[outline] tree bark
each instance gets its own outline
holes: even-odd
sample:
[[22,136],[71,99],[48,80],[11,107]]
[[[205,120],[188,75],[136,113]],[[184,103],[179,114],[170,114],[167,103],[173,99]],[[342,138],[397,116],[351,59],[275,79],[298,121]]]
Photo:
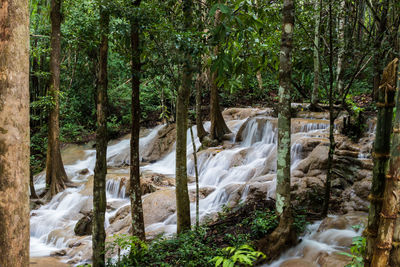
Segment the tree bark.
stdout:
[[202,89],[204,85],[206,80],[204,76],[205,76],[205,72],[198,74],[197,77],[195,86],[196,92],[196,116],[197,134],[201,142],[203,139],[207,134],[207,133],[204,128],[202,118],[201,106],[202,102],[201,97]]
[[345,0],[341,0],[339,6],[338,21],[339,25],[338,32],[338,58],[336,70],[336,75],[337,91],[339,95],[343,95],[343,65],[345,50]]
[[[131,114],[132,118],[131,139],[130,185],[131,214],[132,220],[132,234],[138,237],[142,240],[145,240],[145,231],[142,202],[142,195],[140,183],[140,171],[139,148],[140,118],[140,76],[141,72],[140,51],[139,19],[135,16],[131,21],[131,32],[132,66],[132,99]],[[134,7],[137,8],[140,6],[141,0],[134,1]]]
[[198,172],[197,155],[197,150],[194,137],[192,126],[190,128],[191,139],[192,141],[193,152],[193,156],[195,172],[196,193],[196,228],[198,231],[199,225],[199,176]]
[[28,0],[1,0],[0,5],[0,256],[0,267],[29,266],[29,192],[29,118],[29,17]]
[[48,144],[46,162],[46,185],[48,190],[47,194],[50,198],[59,192],[65,189],[68,178],[64,168],[61,156],[59,138],[60,131],[59,126],[59,105],[60,83],[60,73],[61,51],[61,0],[51,0],[51,10],[50,14],[51,20],[51,48],[50,63],[51,83],[49,93],[52,98],[52,107],[50,111],[48,129]]
[[[399,94],[397,94],[396,103],[396,113],[393,130],[391,155],[388,174],[386,176],[385,188],[383,195],[383,202],[380,214],[378,233],[375,243],[371,266],[378,267],[383,267],[387,266],[392,246],[392,241],[396,219],[398,215],[399,208],[400,170],[400,107]],[[395,93],[397,82],[398,59],[393,60],[384,71],[382,80],[380,90],[389,91],[393,94]]]
[[291,159],[291,98],[292,82],[291,84],[292,64],[293,36],[295,17],[295,9],[293,0],[283,0],[283,19],[280,54],[279,79],[279,101],[278,124],[277,171],[276,198],[276,210],[279,217],[279,225],[268,238],[269,247],[265,251],[269,257],[279,254],[278,251],[290,245],[293,238],[293,219],[290,198],[290,181],[291,175],[290,171]]
[[[226,124],[222,115],[219,102],[219,98],[217,80],[218,75],[216,71],[211,74],[210,88],[211,86],[210,99],[210,116],[211,120],[210,135],[212,140],[222,141],[224,135],[230,133],[230,131]],[[221,11],[217,10],[215,14],[215,21],[214,23],[216,27],[220,23]],[[217,45],[214,49],[214,55],[217,56],[219,52],[219,46]]]
[[318,105],[319,97],[320,74],[320,62],[319,58],[320,58],[319,52],[320,46],[319,47],[320,39],[320,22],[321,16],[322,0],[315,0],[314,4],[316,13],[315,14],[315,20],[314,41],[314,79],[312,95],[311,100],[311,105],[315,107],[316,106]]
[[[190,229],[191,225],[190,210],[190,206],[187,181],[187,140],[188,118],[188,106],[192,74],[191,67],[191,56],[189,52],[185,52],[185,61],[183,65],[182,82],[178,92],[176,110],[177,121],[176,126],[177,130],[176,143],[176,192],[177,214],[177,233],[179,234]],[[183,0],[184,25],[185,29],[189,30],[191,25],[192,1],[190,0]]]
[[329,47],[330,45],[329,52],[329,114],[330,116],[329,143],[328,162],[326,179],[324,200],[322,214],[323,218],[327,216],[329,208],[330,195],[331,189],[331,180],[333,172],[332,168],[333,166],[333,160],[335,149],[334,126],[335,117],[333,104],[334,98],[334,92],[333,83],[334,79],[333,68],[333,19],[332,0],[330,0],[329,3]]
[[[398,213],[395,225],[394,232],[393,236],[392,249],[390,253],[390,262],[389,266],[400,266],[400,218]],[[398,77],[397,82],[397,91],[396,114],[396,119],[394,123],[393,128],[398,129],[400,128],[399,122],[397,118],[400,118],[400,98],[399,100],[400,94],[399,95],[400,87],[400,78]],[[399,133],[400,132],[394,131],[395,132],[392,138],[392,150],[399,147],[400,142]],[[400,195],[400,188],[397,186],[397,195]],[[394,156],[394,153],[391,154],[392,158],[398,157],[398,155]],[[400,75],[400,63],[399,68],[398,75]],[[398,206],[397,211],[399,214],[400,210]]]
[[[374,56],[373,63],[374,61],[373,68],[373,74],[374,78],[373,79],[374,83],[373,92],[374,99],[378,100],[379,89],[381,78],[381,73],[383,69],[385,62],[384,57],[384,53],[381,52],[382,43],[384,39],[387,29],[387,17],[389,6],[389,0],[385,0],[380,3],[379,4],[380,0],[373,0],[373,8],[375,8],[375,12],[380,13],[380,14],[379,21],[375,18],[375,21],[376,35],[373,48]],[[379,10],[379,5],[382,5],[381,12],[377,11]]]
[[374,249],[376,245],[375,239],[377,238],[378,228],[380,221],[379,217],[382,207],[382,201],[385,185],[385,175],[390,155],[390,139],[392,124],[394,101],[395,91],[385,90],[384,85],[385,81],[383,79],[380,87],[379,85],[377,108],[378,106],[377,122],[373,154],[374,160],[373,174],[371,192],[369,196],[370,204],[367,229],[364,232],[367,238],[366,254],[364,262],[365,262],[365,266],[370,266]]
[[109,21],[109,15],[107,9],[107,0],[103,0],[100,4],[100,48],[99,71],[99,75],[97,91],[97,119],[96,142],[96,163],[94,171],[93,200],[93,227],[92,232],[93,254],[92,259],[94,267],[98,267],[105,266],[105,240],[106,236],[104,227],[106,207],[106,185],[107,163],[106,159],[107,149],[107,98],[108,76],[107,66],[108,60],[108,43]]

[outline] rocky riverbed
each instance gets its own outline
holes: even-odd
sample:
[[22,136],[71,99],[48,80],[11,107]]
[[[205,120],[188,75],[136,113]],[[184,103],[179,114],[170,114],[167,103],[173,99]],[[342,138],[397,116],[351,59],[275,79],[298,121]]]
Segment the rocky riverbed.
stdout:
[[[220,146],[204,149],[198,152],[198,161],[200,177],[200,213],[202,220],[213,217],[223,205],[234,206],[241,202],[257,197],[275,197],[277,121],[271,109],[239,108],[226,109],[223,114],[232,132]],[[62,151],[67,173],[76,186],[58,194],[48,204],[32,203],[31,220],[31,246],[32,262],[46,261],[50,258],[36,258],[59,254],[62,261],[69,264],[75,264],[90,261],[91,255],[91,244],[90,227],[92,204],[93,172],[95,160],[95,151],[90,144],[82,146],[69,146]],[[173,233],[176,229],[176,208],[174,187],[175,147],[175,125],[159,125],[154,129],[142,131],[140,143],[142,164],[142,180],[143,204],[147,236],[150,238],[160,233]],[[329,120],[327,113],[315,113],[301,111],[292,121],[292,180],[293,204],[315,213],[320,211],[327,165]],[[349,217],[366,218],[358,212],[366,212],[368,208],[367,198],[371,183],[372,169],[371,151],[375,125],[374,118],[368,121],[369,129],[357,144],[341,133],[343,117],[339,117],[335,123],[336,151],[334,161],[334,175],[332,185],[332,212]],[[130,223],[129,200],[126,193],[129,188],[129,135],[124,138],[110,142],[108,149],[107,199],[106,230],[108,237],[120,233],[129,233]],[[336,252],[326,247],[330,245],[328,242],[318,254],[314,248],[297,249],[296,259],[287,258],[284,266],[303,266],[307,261],[319,266],[338,266],[329,263]],[[194,171],[190,134],[188,134],[188,169],[190,177],[189,189],[191,202],[195,202]],[[319,236],[335,228],[323,227],[323,221],[318,227],[318,233],[306,238],[324,243]],[[44,174],[35,177],[35,187],[39,192],[44,189]],[[342,244],[343,250],[349,246],[349,241],[354,234],[348,234]],[[329,239],[335,240],[336,231],[330,231]],[[352,218],[344,228],[338,230],[351,229]],[[196,145],[200,148],[200,141],[196,138]],[[205,122],[205,129],[209,128],[209,122]],[[292,265],[288,265],[288,260],[293,260]]]

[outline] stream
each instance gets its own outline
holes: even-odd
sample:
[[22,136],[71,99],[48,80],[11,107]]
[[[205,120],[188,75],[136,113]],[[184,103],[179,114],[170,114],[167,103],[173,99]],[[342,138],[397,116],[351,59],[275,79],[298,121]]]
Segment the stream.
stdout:
[[[200,199],[200,219],[212,218],[224,205],[233,206],[245,200],[256,192],[260,192],[267,197],[275,198],[276,170],[277,119],[269,116],[268,110],[250,109],[252,116],[239,115],[234,116],[224,113],[227,124],[232,132],[231,138],[220,146],[206,149],[198,152],[199,184],[204,196]],[[53,197],[50,202],[31,211],[31,257],[46,257],[63,249],[66,255],[61,259],[71,265],[91,261],[91,236],[75,236],[74,227],[78,220],[91,210],[93,174],[95,162],[95,151],[87,146],[77,146],[73,149],[63,150],[63,159],[68,158],[65,168],[70,180],[76,184],[77,188],[69,188]],[[276,261],[269,266],[336,266],[325,265],[329,255],[344,258],[336,252],[348,250],[352,238],[360,234],[360,230],[351,227],[365,219],[365,214],[356,213],[346,216],[329,216],[331,221],[343,221],[339,229],[328,227],[321,227],[322,221],[309,224],[300,244],[286,252]],[[107,151],[107,160],[109,168],[107,178],[107,207],[105,227],[108,236],[118,233],[126,233],[129,229],[129,199],[126,193],[126,180],[129,180],[129,168],[130,144],[129,135],[122,139],[110,142]],[[292,149],[291,168],[294,173],[305,172],[304,167],[312,151],[328,142],[329,121],[323,116],[312,117],[293,118],[292,125]],[[175,194],[173,184],[168,184],[143,196],[146,230],[147,236],[154,236],[160,233],[173,234],[176,230]],[[175,171],[175,144],[170,151],[154,162],[141,166],[141,172],[162,176],[164,180],[173,179]],[[159,134],[167,125],[159,125],[142,136],[140,140],[140,152],[144,150],[157,140]],[[194,177],[194,167],[192,142],[189,129],[187,135],[188,175]],[[34,185],[38,193],[45,189],[45,177],[43,173],[35,177]],[[370,160],[369,151],[359,151],[359,160]],[[195,222],[195,204],[191,197],[191,210],[192,222]],[[193,127],[196,147],[201,146],[197,135],[196,127]],[[190,178],[189,191],[195,191],[194,180]],[[211,123],[205,122],[205,130],[209,129]]]

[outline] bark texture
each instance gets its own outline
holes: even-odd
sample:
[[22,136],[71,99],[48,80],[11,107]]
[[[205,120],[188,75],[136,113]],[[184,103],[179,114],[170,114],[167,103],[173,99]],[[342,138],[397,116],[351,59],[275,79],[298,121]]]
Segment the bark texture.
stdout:
[[[392,243],[392,249],[390,253],[390,257],[389,264],[391,266],[400,266],[400,215],[399,217],[400,210],[399,206],[397,210],[398,213],[395,225]],[[400,98],[399,100],[400,94],[399,95],[400,87],[400,64],[399,64],[397,76],[398,77],[397,81],[397,85],[396,112],[396,118],[400,118]],[[395,130],[392,139],[392,151],[399,148],[400,142],[399,133]],[[393,126],[396,129],[400,129],[400,122],[396,119]],[[400,194],[400,188],[398,185],[396,189],[398,197]],[[398,157],[398,155],[394,156],[394,152],[392,152],[392,158]],[[399,164],[396,166],[400,166],[400,162],[396,164]],[[397,178],[399,175],[397,173]],[[399,151],[394,151],[397,152]]]
[[384,76],[378,91],[378,100],[377,104],[378,110],[376,131],[373,156],[374,158],[374,163],[371,193],[369,197],[370,204],[367,228],[364,233],[367,238],[367,245],[366,250],[365,265],[369,266],[372,259],[373,252],[376,246],[375,240],[378,232],[378,227],[380,223],[380,215],[382,207],[382,201],[385,185],[385,176],[390,155],[390,139],[392,124],[394,102],[395,90],[385,90],[388,88],[384,85],[388,82]]
[[278,127],[277,171],[276,200],[276,209],[280,219],[278,227],[274,231],[268,238],[268,243],[271,244],[265,251],[270,258],[273,255],[278,255],[277,251],[281,250],[290,244],[293,236],[293,218],[290,203],[290,177],[291,155],[291,90],[292,86],[291,82],[292,64],[293,35],[294,25],[294,15],[295,9],[293,0],[283,0],[283,21],[281,43],[280,63],[279,72],[279,100]]
[[106,206],[106,184],[107,164],[106,160],[107,146],[107,100],[108,74],[107,70],[108,54],[108,42],[109,16],[106,5],[107,4],[106,0],[103,0],[100,6],[100,27],[101,37],[100,44],[99,75],[97,93],[97,119],[96,142],[96,163],[94,173],[93,198],[93,226],[92,230],[93,254],[92,259],[94,267],[105,266],[105,239],[106,235],[104,226]]
[[199,226],[199,178],[197,160],[197,150],[196,146],[193,132],[192,127],[190,127],[191,141],[192,139],[193,154],[195,171],[195,175],[196,191],[196,227],[198,230]]
[[[224,135],[230,133],[230,131],[225,122],[222,114],[219,102],[219,98],[217,81],[218,75],[216,71],[211,74],[210,89],[210,117],[211,121],[210,134],[212,140],[217,140],[222,141]],[[215,14],[215,27],[220,23],[221,11],[217,10]],[[219,51],[219,46],[217,45],[214,49],[214,55],[218,55]]]
[[319,46],[320,40],[320,28],[321,8],[321,4],[322,4],[321,0],[315,0],[315,19],[314,40],[314,80],[311,101],[312,106],[316,106],[318,104],[319,98],[320,73],[320,57],[319,53],[320,45]]
[[[188,106],[192,73],[191,70],[191,55],[187,52],[183,66],[182,83],[178,90],[176,115],[177,119],[176,128],[177,128],[176,145],[176,192],[177,214],[177,234],[181,233],[186,230],[189,230],[191,226],[190,209],[187,180],[187,140],[188,118]],[[189,29],[191,25],[191,16],[192,0],[183,0],[184,23],[185,29]]]
[[[130,173],[130,194],[131,206],[132,228],[132,234],[138,237],[142,240],[145,240],[145,231],[142,202],[142,195],[140,183],[140,171],[139,148],[140,117],[140,101],[139,97],[140,91],[140,78],[141,70],[139,38],[140,38],[139,27],[139,19],[136,17],[131,20],[131,32],[132,66],[132,99],[131,114],[132,118],[131,139],[131,150]],[[134,1],[134,7],[139,7],[141,0]]]
[[51,82],[49,90],[49,93],[52,98],[52,107],[49,114],[48,135],[48,144],[46,162],[46,184],[48,191],[48,197],[52,197],[59,192],[65,189],[68,178],[65,171],[61,156],[59,140],[59,135],[60,131],[59,126],[59,105],[60,83],[60,73],[61,51],[61,0],[51,0],[51,10],[50,14],[51,20],[51,47],[50,64]]
[[334,135],[334,125],[335,117],[333,105],[334,99],[334,90],[333,83],[334,79],[333,68],[333,19],[332,0],[330,0],[329,3],[329,46],[330,50],[329,57],[329,119],[330,123],[329,136],[329,147],[326,179],[324,200],[322,214],[323,217],[327,216],[329,208],[330,195],[331,189],[331,180],[333,172],[333,159],[336,145]]
[[0,267],[29,266],[29,175],[29,65],[29,13],[27,0],[1,0],[0,5],[0,256]]
[[202,93],[202,89],[204,86],[206,82],[207,77],[205,72],[203,72],[197,75],[195,87],[196,91],[196,118],[197,134],[201,142],[203,139],[207,134],[207,133],[204,128],[202,118],[202,114],[201,109],[202,99],[201,95]]
[[[389,169],[388,173],[386,177],[385,187],[383,195],[383,202],[380,214],[379,226],[372,259],[371,266],[378,267],[382,267],[387,266],[392,245],[392,241],[396,219],[398,215],[398,211],[400,196],[399,194],[400,180],[400,111],[399,94],[396,100],[396,117],[395,117],[390,158]],[[379,90],[391,91],[394,93],[396,89],[398,63],[398,59],[394,59],[384,71],[381,85]]]

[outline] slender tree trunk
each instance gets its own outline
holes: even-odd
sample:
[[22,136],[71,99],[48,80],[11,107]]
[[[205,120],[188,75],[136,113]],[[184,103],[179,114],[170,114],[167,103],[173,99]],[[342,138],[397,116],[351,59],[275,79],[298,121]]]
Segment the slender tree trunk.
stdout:
[[[131,139],[131,151],[130,174],[130,195],[131,205],[132,227],[132,234],[138,237],[142,240],[145,240],[145,232],[143,212],[142,201],[142,195],[140,183],[140,171],[139,148],[140,117],[140,84],[141,64],[140,60],[139,23],[138,17],[136,17],[131,20],[131,38],[132,60],[132,106],[131,114],[132,118]],[[134,5],[137,9],[140,5],[141,0],[134,1]]]
[[207,134],[207,133],[204,128],[202,118],[201,106],[202,102],[201,94],[201,90],[205,82],[204,75],[204,73],[201,73],[197,75],[195,87],[196,91],[196,120],[197,130],[197,134],[201,142],[203,139]]
[[330,142],[329,145],[327,173],[326,178],[325,189],[325,193],[322,214],[323,218],[327,216],[329,208],[330,195],[331,189],[331,180],[333,172],[332,168],[333,166],[333,160],[335,149],[334,126],[335,116],[333,107],[334,97],[334,90],[333,83],[334,79],[333,68],[333,25],[332,4],[332,0],[330,0],[329,3],[329,44],[330,48],[329,55],[329,109],[330,120],[329,139]]
[[372,258],[373,252],[376,246],[376,239],[380,222],[380,215],[382,207],[382,201],[385,185],[385,176],[390,155],[390,139],[392,124],[395,91],[386,90],[385,83],[383,79],[379,88],[377,106],[378,107],[377,122],[373,156],[374,160],[373,176],[372,181],[371,192],[369,196],[370,204],[367,229],[364,232],[367,238],[366,255],[364,262],[365,262],[365,266],[370,266]]
[[59,138],[60,131],[59,126],[59,105],[60,83],[60,72],[61,50],[61,0],[51,0],[51,48],[50,63],[51,83],[49,93],[52,98],[53,104],[50,111],[48,129],[48,143],[46,163],[46,183],[48,190],[48,197],[52,197],[59,192],[65,189],[66,185],[64,184],[69,181],[64,168],[61,156]]
[[338,47],[339,45],[338,58],[336,71],[336,75],[337,91],[340,96],[344,93],[343,90],[343,64],[345,52],[345,0],[341,0],[340,3],[339,7],[338,20],[339,25],[338,34]]
[[317,106],[319,99],[319,95],[320,75],[320,62],[319,58],[320,58],[319,52],[320,46],[319,48],[320,38],[320,22],[321,16],[322,0],[315,0],[315,5],[314,3],[316,13],[315,14],[315,21],[314,42],[314,80],[311,101],[312,106]]
[[[373,76],[374,76],[373,80],[374,82],[373,93],[374,99],[378,99],[380,80],[381,82],[381,73],[383,69],[385,63],[383,57],[384,59],[384,53],[381,52],[382,43],[386,33],[387,29],[387,17],[389,5],[389,0],[383,0],[381,4],[379,4],[380,0],[373,0],[373,6],[378,14],[380,14],[380,21],[375,20],[376,35],[373,48],[374,52]],[[382,5],[381,12],[379,12],[379,5]]]
[[93,227],[92,232],[93,254],[92,259],[94,267],[98,267],[105,266],[105,238],[106,236],[104,227],[106,207],[106,185],[107,163],[106,159],[107,149],[107,98],[108,76],[107,66],[108,60],[108,42],[109,20],[109,15],[107,9],[107,0],[102,0],[100,6],[100,33],[101,31],[100,44],[99,77],[97,91],[97,120],[96,143],[96,163],[94,171],[93,202]]
[[31,169],[30,172],[30,181],[29,185],[30,197],[32,199],[38,199],[38,197],[35,190],[33,179],[33,173]]
[[[218,75],[216,71],[211,74],[210,88],[211,86],[210,99],[210,112],[211,124],[210,131],[211,139],[216,140],[222,141],[224,135],[230,133],[230,131],[226,124],[222,115],[219,102],[219,98],[217,80]],[[215,14],[215,27],[220,23],[221,11],[217,10]],[[214,54],[216,57],[219,53],[219,46],[217,45],[214,49]]]
[[291,94],[292,86],[291,82],[292,64],[293,36],[295,16],[294,0],[283,0],[283,21],[281,43],[279,74],[279,100],[278,127],[277,173],[276,196],[276,209],[279,216],[279,225],[270,236],[268,242],[269,246],[265,252],[270,256],[276,255],[277,252],[290,245],[292,240],[293,226],[293,218],[291,209],[290,192],[290,183],[291,149]]
[[29,192],[29,91],[29,17],[28,0],[1,0],[0,5],[0,256],[0,267],[25,267],[29,266]]
[[190,128],[190,132],[192,141],[193,153],[194,163],[195,173],[196,191],[196,229],[200,228],[199,227],[199,178],[197,160],[197,150],[194,137],[192,126]]
[[[176,125],[177,130],[176,145],[176,192],[177,214],[177,233],[179,234],[190,229],[191,225],[190,210],[190,206],[187,181],[187,140],[188,118],[188,106],[191,82],[192,75],[191,64],[191,55],[186,51],[185,60],[183,65],[182,82],[178,92],[176,110],[177,121]],[[192,6],[192,0],[183,0],[184,23],[185,29],[189,30],[191,26]]]
[[[383,202],[381,211],[377,238],[375,243],[374,252],[372,259],[371,266],[378,267],[383,267],[387,266],[392,246],[392,241],[396,219],[398,215],[399,204],[400,172],[400,111],[399,94],[397,94],[396,103],[396,113],[392,141],[391,155],[388,173],[386,177],[385,187],[383,195]],[[384,71],[380,90],[391,91],[391,94],[395,94],[397,82],[398,59],[393,60]]]

